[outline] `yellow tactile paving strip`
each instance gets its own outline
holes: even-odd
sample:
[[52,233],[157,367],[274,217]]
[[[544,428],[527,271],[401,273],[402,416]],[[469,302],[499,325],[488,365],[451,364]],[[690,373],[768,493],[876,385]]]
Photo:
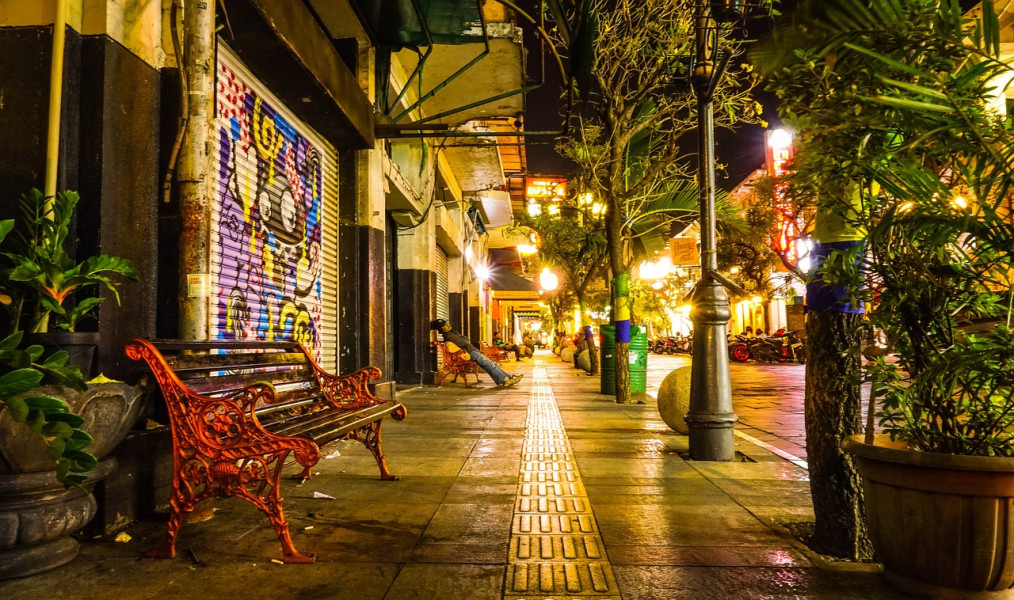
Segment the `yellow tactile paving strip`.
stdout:
[[536,364],[533,375],[520,468],[518,495],[515,503],[504,597],[508,600],[537,598],[549,600],[573,598],[620,599],[616,582],[576,464],[545,368]]

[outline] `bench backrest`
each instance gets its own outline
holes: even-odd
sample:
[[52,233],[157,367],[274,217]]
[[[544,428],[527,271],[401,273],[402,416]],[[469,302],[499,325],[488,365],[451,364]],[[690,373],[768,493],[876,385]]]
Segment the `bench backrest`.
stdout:
[[459,353],[461,352],[451,352],[446,346],[444,342],[436,341],[435,343],[439,349],[443,358],[443,362],[449,364],[459,364],[467,362],[470,362],[470,359],[466,358]]
[[179,384],[198,395],[215,397],[238,391],[255,383],[268,382],[275,386],[276,400],[269,407],[259,406],[258,412],[268,412],[316,402],[322,395],[318,373],[320,369],[302,346],[294,341],[268,342],[191,342],[171,340],[158,340],[150,341],[137,339],[127,345],[127,355],[136,360],[145,359],[166,395],[172,393],[170,389]]

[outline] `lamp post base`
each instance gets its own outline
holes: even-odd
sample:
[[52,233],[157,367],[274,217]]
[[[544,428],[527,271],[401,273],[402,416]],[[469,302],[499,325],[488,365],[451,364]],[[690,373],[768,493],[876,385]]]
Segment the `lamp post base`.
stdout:
[[698,285],[693,297],[694,349],[692,366],[690,407],[686,419],[689,430],[691,459],[706,461],[731,461],[735,459],[733,427],[739,418],[733,413],[727,349],[727,328],[731,313],[726,290],[718,281],[709,278]]
[[733,413],[724,413],[718,414],[689,412],[686,417],[686,421],[689,431],[689,448],[691,460],[710,461],[731,461],[735,459],[734,440],[734,426],[739,418]]

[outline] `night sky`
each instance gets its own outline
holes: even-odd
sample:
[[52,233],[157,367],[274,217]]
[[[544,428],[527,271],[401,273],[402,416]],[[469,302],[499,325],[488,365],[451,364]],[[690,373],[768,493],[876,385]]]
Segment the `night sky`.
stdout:
[[[720,130],[716,132],[716,151],[719,161],[727,166],[727,173],[718,172],[718,182],[721,187],[731,189],[753,171],[762,166],[764,161],[763,128],[756,126],[744,126],[733,132]],[[525,130],[530,131],[558,131],[562,126],[562,114],[565,102],[560,97],[561,92],[560,75],[552,57],[547,52],[546,61],[546,82],[539,88],[527,94],[526,102],[526,117]],[[553,147],[554,142],[552,137],[529,137],[526,141],[529,173],[541,175],[556,175],[571,176],[576,172],[576,166],[557,154]],[[754,96],[765,106],[764,119],[774,127],[778,126],[777,105],[773,95],[758,89]],[[530,41],[536,36],[526,35],[528,55],[528,73],[530,79],[537,79],[540,73],[539,62],[539,45]],[[771,28],[771,18],[750,20],[747,25],[747,36],[754,38],[760,37]],[[690,134],[685,141],[686,147],[696,152],[696,135]],[[787,5],[795,5],[795,0],[783,3],[783,13]]]
[[[727,166],[727,171],[717,173],[718,185],[730,191],[752,172],[764,165],[764,129],[757,125],[741,126],[735,132],[716,130],[716,152],[719,162]],[[547,52],[546,63],[546,83],[527,95],[525,130],[530,131],[544,131],[559,130],[562,126],[562,114],[564,102],[560,97],[560,77],[555,63]],[[576,166],[554,152],[552,137],[530,137],[526,140],[529,174],[573,176]],[[778,18],[754,18],[746,21],[746,39],[758,39],[767,34],[775,22],[788,19],[798,0],[783,0],[779,6],[782,16]],[[772,129],[781,125],[777,112],[777,101],[773,94],[764,91],[760,85],[753,95],[764,107],[764,118]],[[528,51],[528,73],[531,80],[539,77],[539,47],[530,31],[526,31],[526,47]],[[965,11],[977,4],[979,0],[960,0]],[[686,147],[696,149],[696,137],[691,134],[686,141]]]

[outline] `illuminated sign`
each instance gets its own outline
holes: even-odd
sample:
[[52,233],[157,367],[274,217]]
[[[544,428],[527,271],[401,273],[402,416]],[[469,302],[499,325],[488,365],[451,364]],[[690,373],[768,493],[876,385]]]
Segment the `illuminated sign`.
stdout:
[[677,237],[670,240],[671,261],[674,266],[699,266],[699,257],[696,238],[688,237]]
[[530,177],[526,179],[526,198],[530,200],[535,199],[547,199],[551,201],[560,201],[566,198],[567,186],[567,180],[564,178],[538,178]]
[[[800,257],[799,247],[800,227],[791,202],[785,198],[787,183],[780,183],[775,186],[774,193],[775,228],[770,243],[772,250],[785,257],[787,262],[796,265]],[[769,175],[777,178],[789,173],[788,165],[793,155],[792,134],[782,129],[766,131],[766,162]]]

